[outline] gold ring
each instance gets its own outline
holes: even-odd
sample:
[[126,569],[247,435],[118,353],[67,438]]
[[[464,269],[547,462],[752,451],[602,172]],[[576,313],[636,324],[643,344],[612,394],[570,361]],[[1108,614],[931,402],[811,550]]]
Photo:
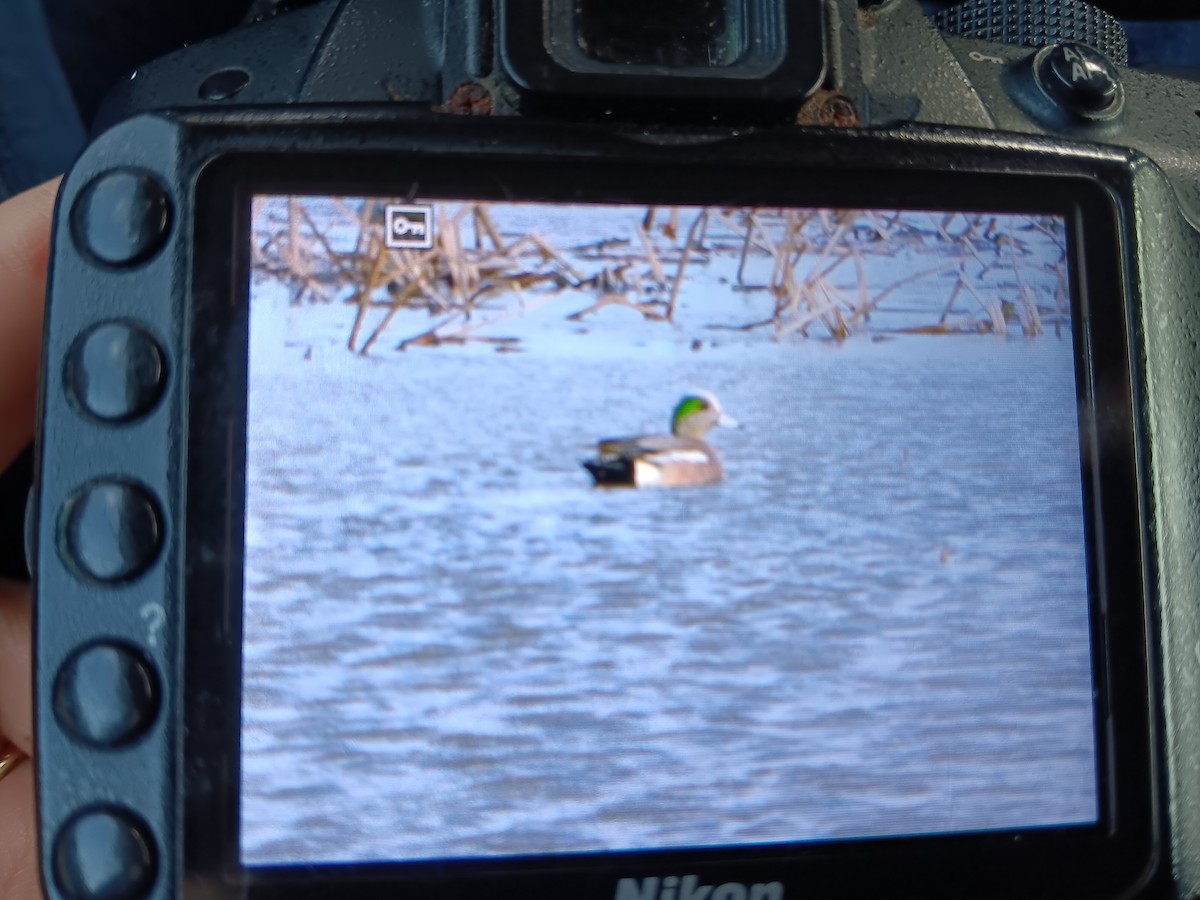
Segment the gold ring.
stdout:
[[0,782],[9,774],[23,761],[27,758],[26,754],[13,744],[9,743],[0,754]]

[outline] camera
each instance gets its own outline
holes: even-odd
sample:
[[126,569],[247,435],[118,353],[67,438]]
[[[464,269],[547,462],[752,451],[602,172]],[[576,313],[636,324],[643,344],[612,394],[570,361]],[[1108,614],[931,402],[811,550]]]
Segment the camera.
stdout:
[[55,222],[36,473],[27,537],[36,590],[38,791],[44,885],[49,898],[572,897],[614,900],[780,900],[801,897],[1194,897],[1200,892],[1198,577],[1200,254],[1199,86],[1126,66],[1115,25],[1081,4],[963,6],[931,19],[914,3],[581,0],[349,0],[308,5],[143,67],[108,99],[103,132],[64,180]]

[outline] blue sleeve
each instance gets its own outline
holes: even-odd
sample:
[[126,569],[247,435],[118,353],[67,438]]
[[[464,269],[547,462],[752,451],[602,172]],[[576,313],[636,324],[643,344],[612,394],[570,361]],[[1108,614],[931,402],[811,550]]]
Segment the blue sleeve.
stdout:
[[51,41],[40,0],[3,0],[0,4],[0,200],[40,183],[66,170],[85,145],[85,132],[70,89]]

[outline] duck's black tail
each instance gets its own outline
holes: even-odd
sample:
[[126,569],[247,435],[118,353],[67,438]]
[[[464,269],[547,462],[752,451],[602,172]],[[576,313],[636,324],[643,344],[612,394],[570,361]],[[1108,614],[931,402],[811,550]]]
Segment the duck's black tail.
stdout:
[[631,460],[619,458],[613,459],[600,459],[586,460],[581,463],[592,476],[597,487],[634,487],[634,477],[633,464]]

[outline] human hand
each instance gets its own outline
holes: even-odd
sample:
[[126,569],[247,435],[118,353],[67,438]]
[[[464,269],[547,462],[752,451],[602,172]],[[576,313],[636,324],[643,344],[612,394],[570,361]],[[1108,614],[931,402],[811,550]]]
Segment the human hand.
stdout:
[[[33,437],[36,411],[36,391],[53,205],[59,184],[56,179],[0,204],[0,472],[8,467]],[[33,766],[28,758],[33,752],[31,598],[30,585],[0,581],[0,766],[4,771],[0,776],[0,900],[40,900],[36,847]]]

